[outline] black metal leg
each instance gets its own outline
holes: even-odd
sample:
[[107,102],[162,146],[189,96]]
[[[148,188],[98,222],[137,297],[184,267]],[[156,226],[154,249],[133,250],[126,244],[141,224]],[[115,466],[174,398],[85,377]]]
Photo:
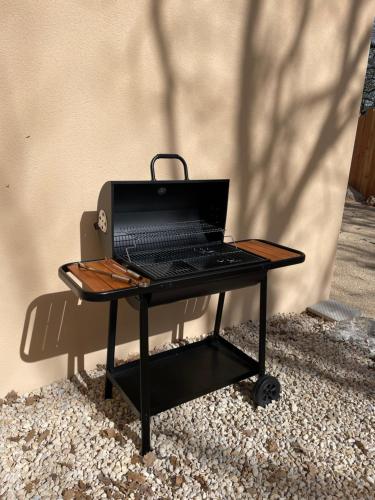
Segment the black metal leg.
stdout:
[[[108,331],[107,357],[106,366],[106,370],[110,372],[114,367],[115,346],[116,336],[117,310],[118,306],[118,300],[114,300],[110,302],[109,324]],[[112,398],[112,383],[107,376],[106,378],[105,385],[105,398],[108,399]]]
[[267,302],[267,276],[266,274],[260,283],[260,306],[259,329],[259,377],[263,376],[265,373],[266,342],[266,324]]
[[141,455],[144,455],[150,451],[150,391],[149,368],[149,356],[148,333],[148,304],[147,297],[141,295],[140,302],[140,386],[141,432],[142,440],[141,451]]
[[219,334],[221,321],[223,308],[225,295],[225,292],[220,292],[218,302],[216,317],[215,322],[214,331],[214,335],[218,335]]

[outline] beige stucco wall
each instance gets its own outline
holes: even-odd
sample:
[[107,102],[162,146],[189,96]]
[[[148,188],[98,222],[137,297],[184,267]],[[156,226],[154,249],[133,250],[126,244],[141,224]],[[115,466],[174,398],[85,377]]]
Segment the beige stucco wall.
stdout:
[[[0,1],[0,195],[1,225],[0,258],[2,265],[0,292],[0,397],[12,388],[23,392],[66,376],[79,367],[88,369],[104,359],[108,306],[77,302],[56,275],[60,263],[97,255],[97,240],[92,225],[99,189],[107,179],[149,179],[149,161],[156,152],[180,152],[189,163],[191,178],[231,177],[228,231],[237,238],[254,237],[271,239],[306,251],[306,264],[270,273],[270,311],[302,311],[306,305],[327,297],[348,174],[368,49],[372,1],[318,0],[251,1],[43,0]],[[151,310],[152,345],[180,335],[194,335],[211,330],[216,297]],[[256,294],[252,290],[232,293],[225,306],[224,325],[256,317]],[[125,303],[120,310],[120,355],[137,348],[137,314]],[[175,166],[160,165],[160,176],[176,177]]]

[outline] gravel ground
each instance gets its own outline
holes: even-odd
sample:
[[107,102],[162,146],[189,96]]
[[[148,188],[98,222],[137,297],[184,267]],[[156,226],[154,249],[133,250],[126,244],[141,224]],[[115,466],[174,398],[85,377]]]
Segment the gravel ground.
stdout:
[[[335,324],[303,315],[279,315],[269,319],[268,371],[279,378],[284,390],[280,401],[265,408],[254,409],[249,397],[252,382],[245,381],[153,417],[152,434],[153,451],[142,459],[138,454],[140,424],[116,392],[113,400],[104,401],[102,397],[104,384],[103,367],[45,387],[39,391],[21,396],[11,392],[0,404],[0,497],[8,499],[73,498],[237,499],[322,498],[374,499],[375,477],[374,463],[375,451],[374,437],[375,417],[374,363],[365,351],[351,344],[334,340],[331,336]],[[255,323],[248,322],[237,327],[225,330],[224,335],[252,355],[256,353],[257,340]]]
[[362,348],[368,355],[371,359],[375,360],[375,319],[372,319],[363,317],[359,317],[354,319],[337,322],[332,330],[330,331],[330,335],[335,337],[336,339],[352,343]]
[[366,317],[375,319],[375,207],[352,201],[347,201],[345,205],[342,224],[338,241],[334,274],[331,289],[331,298],[357,308],[361,310]]

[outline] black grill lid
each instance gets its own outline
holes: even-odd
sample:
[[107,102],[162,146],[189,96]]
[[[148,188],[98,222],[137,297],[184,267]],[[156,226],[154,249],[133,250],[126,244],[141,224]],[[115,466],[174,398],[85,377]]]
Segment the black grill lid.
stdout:
[[123,255],[124,250],[140,251],[161,248],[165,246],[183,246],[210,242],[223,241],[226,219],[229,184],[229,180],[214,180],[194,181],[187,180],[183,181],[117,182],[113,183],[113,203],[112,207],[114,248],[115,253]]

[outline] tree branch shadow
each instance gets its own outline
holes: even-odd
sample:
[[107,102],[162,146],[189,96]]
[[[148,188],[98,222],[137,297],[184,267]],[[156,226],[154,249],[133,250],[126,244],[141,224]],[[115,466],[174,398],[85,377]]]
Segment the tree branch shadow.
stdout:
[[[264,7],[261,1],[249,2],[244,28],[236,130],[237,156],[233,169],[240,180],[236,218],[238,232],[242,238],[251,234],[256,224],[254,214],[265,213],[265,224],[260,235],[255,236],[283,243],[284,236],[290,233],[294,217],[305,194],[311,183],[322,172],[322,165],[352,120],[358,104],[356,97],[346,99],[355,69],[369,44],[369,37],[366,32],[358,42],[356,35],[361,7],[355,2],[350,3],[342,31],[342,53],[340,67],[335,81],[323,90],[309,92],[305,99],[298,97],[282,108],[284,90],[290,80],[290,74],[296,74],[303,51],[305,35],[309,27],[312,6],[310,2],[301,2],[298,24],[290,28],[294,30],[291,42],[281,62],[275,61],[268,48],[257,43]],[[298,145],[298,123],[309,111],[325,105],[326,110],[317,134],[314,129],[314,140],[299,170],[291,175],[289,161]],[[262,92],[264,94],[264,81],[268,78],[276,78],[275,92],[271,95],[273,111],[268,117],[259,115]],[[255,130],[260,119],[268,123],[269,132],[262,148],[258,145]],[[327,270],[322,275],[321,283],[316,284],[321,295],[327,287],[327,278],[332,272],[334,255],[327,259]],[[330,187],[328,181],[321,196],[328,199]],[[275,290],[271,288],[269,294],[270,303],[276,301]],[[321,219],[323,206],[311,213]],[[242,312],[244,318],[249,306],[243,302]],[[305,118],[307,135],[310,132]],[[300,234],[299,239],[303,242],[304,234]],[[311,230],[307,225],[305,231]]]

